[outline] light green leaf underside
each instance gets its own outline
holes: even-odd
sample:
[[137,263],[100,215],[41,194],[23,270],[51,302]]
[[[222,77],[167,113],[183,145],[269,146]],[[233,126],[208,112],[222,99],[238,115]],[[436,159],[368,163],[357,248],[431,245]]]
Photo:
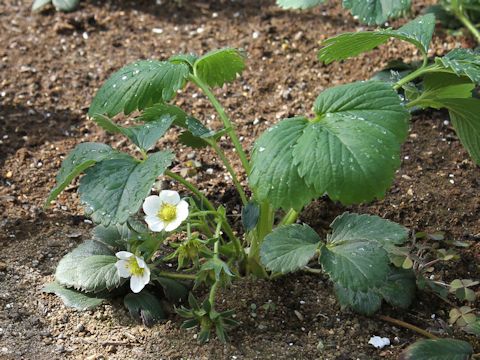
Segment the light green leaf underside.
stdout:
[[353,16],[358,17],[360,22],[370,25],[375,24],[380,25],[384,23],[389,19],[398,17],[404,12],[410,9],[411,4],[411,0],[343,0],[343,7],[350,10]]
[[436,339],[434,340],[421,340],[411,345],[402,353],[401,358],[403,360],[468,360],[474,352],[470,344],[464,341],[453,339]]
[[67,12],[71,12],[77,8],[80,1],[81,0],[52,0],[52,2],[57,11]]
[[231,48],[226,48],[209,52],[197,60],[194,65],[194,74],[210,86],[213,87],[217,86],[220,87],[224,84],[234,81],[236,78],[237,74],[241,74],[245,67],[244,58],[239,50]]
[[431,14],[418,17],[400,28],[396,30],[391,29],[350,33],[345,33],[326,40],[322,43],[323,47],[318,54],[318,58],[326,64],[336,61],[344,60],[358,55],[371,50],[387,41],[391,37],[412,43],[426,56],[435,26],[435,17]]
[[408,238],[408,229],[398,224],[381,218],[377,216],[364,214],[363,215],[352,213],[345,213],[335,218],[331,225],[332,233],[328,238],[329,243],[336,243],[344,241],[350,241],[363,240],[374,241],[383,244],[403,244]]
[[61,298],[65,306],[74,308],[80,311],[88,310],[94,308],[99,305],[104,301],[104,298],[96,297],[91,294],[87,294],[71,289],[66,288],[60,285],[56,282],[51,282],[53,283],[46,284],[42,289],[43,292],[48,293],[53,293]]
[[47,205],[52,201],[69,185],[71,181],[85,170],[100,161],[107,159],[124,158],[126,155],[114,150],[109,146],[104,144],[87,142],[88,143],[82,143],[76,146],[63,161],[56,179],[57,186],[51,191],[45,205]]
[[170,152],[164,151],[152,154],[145,161],[140,162],[133,158],[127,158],[102,161],[86,171],[86,175],[80,180],[79,192],[81,201],[85,206],[85,213],[92,217],[93,221],[105,225],[123,223],[132,215],[138,211],[143,201],[147,197],[156,178],[161,175],[170,164],[174,155]]
[[282,7],[284,9],[305,9],[317,6],[325,2],[325,0],[277,0],[276,2],[278,6]]
[[294,225],[283,226],[278,228],[266,236],[262,244],[260,254],[262,263],[270,270],[275,272],[286,273],[295,271],[300,269],[307,265],[309,261],[313,258],[320,243],[320,239],[317,233],[307,225],[292,224]]
[[52,0],[35,0],[32,5],[32,12],[40,12],[44,9],[50,4],[52,3]]
[[122,112],[128,115],[135,110],[142,110],[156,103],[170,100],[175,95],[176,91],[183,87],[189,74],[189,68],[187,64],[152,60],[142,60],[126,66],[112,75],[108,79],[98,92],[95,97],[89,110],[89,115],[92,117],[96,115],[105,115],[112,117]]
[[117,260],[112,251],[108,246],[92,239],[81,244],[76,248],[61,259],[56,269],[55,276],[55,280],[61,285],[83,291],[88,292],[100,292],[106,290],[111,290],[117,287],[121,284],[121,280],[114,265]]
[[336,283],[334,286],[335,293],[340,304],[342,308],[350,308],[354,311],[363,315],[370,316],[380,309],[382,300],[380,295],[372,290],[360,291],[356,291],[342,286]]
[[434,60],[436,64],[444,67],[450,69],[454,73],[459,76],[466,76],[470,78],[475,84],[480,84],[480,51],[458,48],[454,49],[446,55],[442,57],[438,57]]

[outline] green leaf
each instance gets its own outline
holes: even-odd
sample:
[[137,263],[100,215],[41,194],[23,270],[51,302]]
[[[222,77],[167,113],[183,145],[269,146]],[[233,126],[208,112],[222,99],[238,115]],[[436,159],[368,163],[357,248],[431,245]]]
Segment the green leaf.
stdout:
[[411,4],[411,0],[343,0],[343,7],[350,10],[353,16],[358,17],[360,22],[370,25],[375,24],[380,25],[384,23],[389,19],[398,17],[403,13],[410,9]]
[[356,291],[343,287],[339,284],[335,284],[334,288],[338,300],[342,308],[350,308],[354,311],[363,315],[370,316],[380,309],[381,305],[381,298],[376,292],[372,290],[362,291]]
[[466,76],[470,78],[475,84],[480,84],[480,51],[476,50],[466,49],[460,48],[456,48],[451,51],[446,55],[442,57],[437,57],[435,60],[436,65],[441,66],[450,70],[455,74],[459,76]]
[[52,0],[35,0],[32,5],[32,12],[40,12],[44,10],[48,5],[52,3]]
[[254,201],[250,201],[246,206],[242,207],[242,211],[241,216],[242,220],[242,224],[246,232],[253,230],[256,226],[258,222],[260,213],[260,209],[259,205],[255,202]]
[[138,211],[143,201],[147,197],[156,178],[161,175],[170,164],[174,155],[170,152],[162,151],[150,155],[145,161],[140,162],[131,157],[121,159],[107,160],[102,161],[86,171],[86,175],[81,179],[79,190],[81,202],[86,206],[85,213],[91,216],[94,222],[106,225],[126,222],[129,217]]
[[284,9],[305,9],[317,6],[323,3],[324,3],[325,0],[276,0],[277,5],[283,8]]
[[391,185],[395,172],[400,165],[400,146],[407,134],[409,114],[403,106],[396,92],[386,83],[375,81],[368,81],[343,85],[328,89],[319,95],[315,103],[314,110],[317,114],[317,119],[305,125],[302,135],[296,139],[293,150],[293,162],[298,168],[298,172],[308,187],[316,189],[316,195],[327,193],[332,200],[338,200],[344,204],[360,203],[383,197],[386,191]]
[[90,294],[85,294],[81,292],[63,287],[56,282],[52,282],[45,285],[42,289],[43,292],[48,293],[53,293],[61,298],[65,306],[74,308],[77,310],[82,311],[92,309],[101,304],[104,300],[104,298],[96,297]]
[[185,128],[187,128],[186,121],[188,116],[183,110],[176,106],[162,103],[157,103],[150,107],[146,108],[143,112],[137,119],[137,120],[145,122],[149,122],[156,121],[163,118],[168,115],[174,118],[173,123],[178,126]]
[[127,309],[132,317],[138,321],[141,321],[144,325],[149,327],[153,325],[157,322],[166,319],[165,313],[162,308],[162,305],[158,299],[153,295],[146,290],[142,290],[139,294],[131,293],[127,294],[124,298],[124,304]]
[[291,224],[293,225],[282,226],[277,228],[266,236],[261,246],[260,254],[262,262],[267,269],[275,272],[286,273],[295,271],[304,268],[315,255],[321,240],[317,233],[313,229],[307,225]]
[[199,57],[194,54],[177,54],[179,55],[175,55],[169,58],[169,61],[173,63],[184,63],[188,64],[193,70],[193,67],[198,58]]
[[126,246],[127,240],[131,237],[131,232],[126,223],[124,224],[114,224],[108,226],[100,225],[96,226],[93,231],[93,240],[99,241],[109,246],[120,248]]
[[378,242],[383,245],[388,244],[403,244],[408,238],[408,229],[396,223],[386,220],[374,215],[358,214],[345,212],[334,220],[331,225],[332,233],[329,237],[329,241],[333,243],[347,241],[365,240]]
[[156,280],[159,282],[163,289],[166,297],[170,302],[176,302],[187,298],[189,291],[186,286],[179,282],[172,279],[167,278],[163,277],[158,277]]
[[410,270],[399,269],[392,267],[385,284],[382,285],[378,290],[386,301],[393,306],[405,309],[409,307],[411,304],[415,295],[416,284],[414,272]]
[[57,11],[67,12],[71,12],[77,8],[80,1],[81,0],[52,0],[52,2]]
[[433,340],[421,340],[409,346],[401,355],[400,359],[403,360],[468,360],[473,353],[473,349],[470,344],[464,341],[453,339],[437,339]]
[[241,74],[245,67],[244,58],[243,54],[239,50],[231,48],[226,48],[212,51],[199,58],[194,65],[194,74],[211,87],[219,86],[220,87],[226,83],[233,82],[236,78],[237,74]]
[[96,115],[105,115],[112,117],[122,112],[127,115],[137,109],[142,110],[156,103],[170,100],[175,95],[176,91],[183,87],[189,74],[189,69],[188,65],[181,63],[162,62],[153,60],[142,60],[126,66],[112,75],[99,90],[95,97],[89,110],[89,115],[92,117]]
[[392,37],[411,43],[420,49],[425,58],[427,56],[428,50],[434,29],[435,25],[435,17],[430,14],[418,17],[396,30],[390,29],[349,33],[345,33],[326,40],[322,43],[323,47],[318,54],[318,58],[326,64],[336,61],[344,60],[358,55],[371,50],[380,45],[385,43]]
[[203,148],[209,146],[209,143],[203,139],[199,137],[195,136],[189,131],[185,131],[181,133],[179,137],[179,141],[184,145],[195,149]]
[[256,141],[252,155],[252,168],[249,180],[251,186],[259,201],[268,200],[275,209],[281,208],[288,210],[291,208],[299,210],[316,196],[313,189],[308,186],[298,173],[297,167],[294,163],[293,158],[293,148],[297,143],[303,132],[309,123],[307,119],[303,117],[298,117],[280,121],[279,123],[266,131]]
[[464,331],[467,331],[465,332],[478,336],[476,337],[480,337],[480,319],[477,319],[475,322],[468,324],[464,327]]
[[419,97],[414,102],[424,107],[429,107],[438,108],[442,107],[441,99],[466,98],[471,98],[475,86],[467,77],[460,77],[454,74],[442,73],[434,73],[430,74],[425,74],[423,82],[423,91]]
[[70,287],[87,292],[99,292],[105,290],[111,290],[120,286],[122,281],[118,274],[114,265],[117,260],[112,251],[108,246],[103,243],[94,240],[90,240],[81,244],[76,248],[61,259],[56,269],[55,276],[56,281],[63,286]]
[[45,206],[49,205],[68,185],[76,177],[85,170],[96,163],[105,159],[112,159],[125,157],[127,155],[116,151],[106,144],[87,142],[78,145],[73,149],[63,161],[60,169],[57,175],[56,180],[57,185],[50,193]]

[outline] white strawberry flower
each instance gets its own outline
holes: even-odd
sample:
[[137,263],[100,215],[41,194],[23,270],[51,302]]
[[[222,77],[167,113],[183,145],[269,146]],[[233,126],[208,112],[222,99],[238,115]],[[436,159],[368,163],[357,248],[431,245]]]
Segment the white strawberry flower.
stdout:
[[181,200],[178,192],[169,190],[162,190],[158,196],[153,195],[146,198],[143,204],[143,210],[146,215],[145,220],[147,222],[149,229],[155,232],[159,232],[163,230],[168,231],[172,231],[179,227],[184,220],[188,217],[189,210],[188,209],[189,205],[185,200]]
[[123,278],[130,278],[130,288],[134,293],[138,293],[149,283],[150,279],[150,270],[148,266],[145,262],[143,258],[136,256],[132,253],[125,251],[116,252],[116,256],[119,260],[115,263],[119,276]]

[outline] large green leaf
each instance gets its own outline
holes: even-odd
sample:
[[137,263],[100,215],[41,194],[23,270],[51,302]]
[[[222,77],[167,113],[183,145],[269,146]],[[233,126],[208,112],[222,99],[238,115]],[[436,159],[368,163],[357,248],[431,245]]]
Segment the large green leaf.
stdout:
[[466,49],[460,48],[456,48],[443,57],[437,57],[434,63],[450,70],[454,73],[459,76],[466,76],[470,78],[475,84],[480,84],[480,51],[476,50]]
[[143,201],[147,197],[156,178],[163,173],[170,164],[174,155],[170,152],[162,151],[151,155],[144,161],[140,162],[131,157],[121,159],[107,160],[102,161],[86,171],[86,175],[81,179],[79,190],[81,202],[85,205],[85,212],[92,217],[93,221],[106,225],[120,223],[124,223],[129,217],[138,211]]
[[338,243],[344,241],[348,241],[365,240],[378,242],[381,244],[403,244],[408,238],[408,229],[396,223],[386,220],[374,215],[349,213],[347,212],[335,218],[331,225],[332,233],[328,238],[330,243]]
[[99,305],[104,301],[104,298],[92,295],[93,294],[87,294],[71,289],[66,288],[60,285],[56,282],[51,282],[53,283],[46,284],[42,289],[43,292],[49,293],[53,293],[60,297],[63,302],[66,306],[74,308],[80,311],[88,310],[94,308]]
[[71,12],[77,8],[80,1],[81,0],[52,0],[52,2],[57,11],[67,12]]
[[434,340],[421,340],[409,346],[401,355],[400,359],[403,360],[466,360],[470,359],[473,353],[473,349],[470,344],[464,341],[453,339],[436,339]]
[[409,307],[414,299],[416,286],[415,276],[412,270],[399,269],[392,266],[386,282],[378,289],[378,291],[388,303],[393,306],[405,309]]
[[466,325],[464,329],[467,333],[469,333],[475,335],[478,337],[480,337],[480,318],[476,318],[478,319],[474,322]]
[[114,247],[120,247],[125,246],[127,241],[131,235],[131,231],[126,223],[122,224],[112,224],[108,226],[100,225],[96,226],[93,231],[93,239],[104,243],[107,245]]
[[307,265],[310,260],[314,257],[319,246],[321,239],[315,231],[307,225],[291,224],[293,225],[282,226],[277,228],[272,232],[266,236],[262,244],[260,252],[261,260],[267,269],[275,272],[286,273],[295,271],[300,269]]
[[117,260],[112,251],[106,244],[94,240],[90,240],[81,244],[76,248],[61,259],[56,269],[55,276],[55,280],[61,285],[83,291],[88,292],[99,292],[105,290],[111,290],[119,286],[122,282],[118,274],[114,265]]
[[283,8],[284,9],[305,9],[317,6],[325,2],[325,0],[276,0],[277,5]]
[[175,95],[176,91],[183,87],[189,74],[189,68],[187,64],[179,63],[164,62],[152,60],[142,60],[126,66],[112,75],[99,90],[95,97],[89,110],[89,116],[102,115],[106,115],[112,117],[122,112],[129,114],[137,109],[141,110],[156,103],[170,100]]
[[338,284],[335,284],[334,288],[338,300],[342,308],[350,308],[354,311],[361,314],[368,316],[372,315],[381,308],[381,298],[374,290],[358,291],[353,290],[342,286]]
[[293,208],[299,210],[315,196],[314,190],[306,185],[304,180],[299,176],[297,168],[293,160],[293,149],[309,122],[305,117],[298,117],[280,121],[277,125],[269,129],[259,137],[255,144],[252,156],[252,168],[249,180],[251,186],[254,190],[255,196],[260,200],[268,200],[274,208],[283,208],[286,210]]
[[162,320],[166,319],[165,313],[162,308],[162,305],[158,299],[153,295],[146,290],[142,290],[142,292],[137,294],[131,293],[127,294],[124,298],[124,304],[127,309],[132,317],[139,321],[143,322],[143,324],[147,326],[151,326],[155,323]]
[[384,23],[389,19],[398,17],[404,12],[410,9],[411,4],[411,0],[343,0],[343,6],[351,11],[352,15],[358,18],[360,22],[370,25],[375,24],[380,25]]
[[409,114],[396,93],[388,84],[377,81],[368,81],[343,85],[328,89],[318,96],[314,109],[318,116],[315,120],[305,125],[302,135],[296,139],[293,151],[293,162],[298,168],[298,172],[308,186],[315,188],[317,196],[327,192],[331,200],[338,200],[345,204],[357,203],[383,197],[386,191],[391,185],[395,172],[400,165],[400,146],[407,134]]
[[380,45],[386,43],[389,38],[395,38],[409,42],[418,47],[424,56],[427,56],[429,46],[435,26],[435,18],[431,13],[417,18],[396,30],[391,29],[350,33],[345,33],[326,40],[322,43],[323,47],[318,54],[318,59],[328,64],[334,61],[338,61],[346,59],[371,50]]
[[444,73],[433,73],[424,75],[423,84],[423,90],[419,97],[413,101],[423,107],[428,107],[439,108],[443,107],[442,104],[441,99],[465,98],[471,98],[475,85],[471,82],[469,78],[463,76],[461,77],[454,74]]
[[72,180],[89,167],[100,161],[107,159],[123,158],[127,155],[114,150],[109,146],[99,143],[86,142],[76,146],[63,161],[56,179],[57,186],[51,191],[45,205],[48,205],[64,190]]
[[235,80],[237,75],[241,73],[245,68],[244,57],[242,53],[239,50],[231,48],[226,48],[212,51],[199,58],[194,65],[194,74],[210,86],[212,87],[217,86],[221,87],[223,84],[231,82]]

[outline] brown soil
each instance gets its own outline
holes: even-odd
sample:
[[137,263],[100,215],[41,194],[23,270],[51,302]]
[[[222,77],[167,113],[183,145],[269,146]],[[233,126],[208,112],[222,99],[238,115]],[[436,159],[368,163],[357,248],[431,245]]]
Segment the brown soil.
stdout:
[[[168,322],[147,328],[134,323],[120,304],[115,302],[85,313],[67,310],[56,297],[40,293],[42,285],[51,280],[58,259],[88,236],[91,226],[82,215],[73,186],[69,187],[51,208],[44,211],[42,207],[63,157],[80,141],[100,141],[126,148],[120,138],[109,136],[86,119],[86,111],[96,90],[113,71],[138,58],[165,58],[180,51],[201,53],[224,46],[243,48],[248,54],[248,68],[240,80],[217,93],[238,126],[245,148],[267,127],[281,118],[309,112],[315,98],[323,89],[338,84],[367,78],[386,64],[387,59],[414,60],[411,47],[396,42],[350,61],[323,66],[315,58],[319,40],[361,27],[333,3],[305,12],[285,12],[274,6],[272,1],[217,1],[197,0],[185,2],[185,8],[166,0],[159,6],[153,1],[81,1],[81,9],[71,14],[48,12],[41,15],[31,15],[28,0],[4,0],[0,5],[0,247],[0,359],[135,359],[395,359],[404,347],[417,339],[417,335],[378,320],[340,311],[328,280],[317,276],[298,274],[273,282],[241,280],[222,293],[220,306],[235,310],[242,325],[231,332],[232,342],[225,346],[214,340],[204,346],[197,346],[192,332],[179,330],[180,319],[173,314]],[[462,251],[462,261],[436,267],[436,273],[446,280],[478,277],[480,226],[480,190],[479,171],[460,144],[442,112],[430,112],[412,119],[410,136],[403,149],[403,163],[385,200],[346,209],[383,216],[416,230],[446,231],[448,238],[470,242],[471,248]],[[160,146],[177,148],[177,166],[181,169],[192,156],[201,166],[192,178],[216,200],[226,203],[233,214],[239,211],[230,181],[224,179],[222,168],[211,154],[175,146],[176,133],[172,131]],[[448,317],[448,307],[421,293],[415,305],[407,314],[384,306],[383,312],[440,333]],[[214,127],[219,124],[205,98],[189,86],[176,102]],[[320,229],[346,208],[320,199],[303,211],[302,220]],[[466,38],[454,38],[439,29],[431,54],[441,54],[454,47],[473,45]],[[378,351],[367,344],[372,335],[388,336],[393,345]],[[261,306],[270,302],[276,306],[267,311]],[[209,167],[215,170],[213,175],[206,174]],[[458,337],[475,341],[458,332]],[[161,34],[152,32],[154,28],[163,30]],[[226,143],[227,152],[236,159]]]

